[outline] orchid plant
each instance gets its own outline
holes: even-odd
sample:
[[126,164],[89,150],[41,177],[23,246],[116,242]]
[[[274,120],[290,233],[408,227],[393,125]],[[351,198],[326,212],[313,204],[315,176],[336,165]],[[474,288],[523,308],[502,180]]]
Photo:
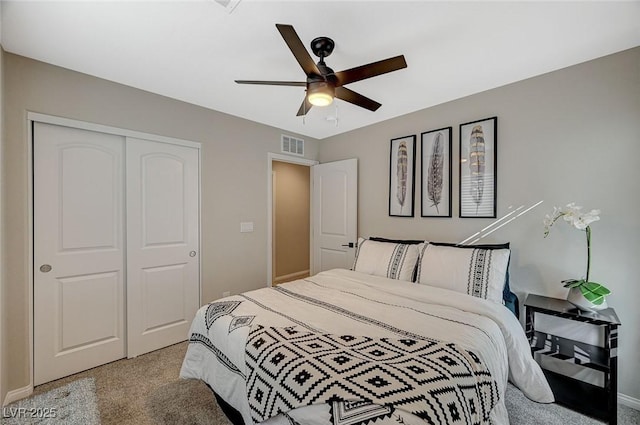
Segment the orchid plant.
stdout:
[[587,251],[587,258],[586,277],[582,279],[571,279],[562,281],[565,288],[579,288],[583,296],[590,302],[595,305],[602,305],[606,296],[610,294],[610,290],[598,283],[589,281],[591,258],[591,231],[590,224],[600,219],[600,210],[593,210],[583,213],[580,206],[576,206],[575,203],[570,203],[562,208],[555,207],[551,215],[546,215],[544,221],[544,237],[548,236],[551,228],[555,222],[561,218],[575,228],[586,233]]

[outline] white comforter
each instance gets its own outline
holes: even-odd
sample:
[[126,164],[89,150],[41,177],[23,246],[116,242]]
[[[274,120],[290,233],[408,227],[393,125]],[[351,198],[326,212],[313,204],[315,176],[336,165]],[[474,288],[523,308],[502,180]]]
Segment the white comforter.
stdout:
[[[553,401],[553,395],[538,365],[533,361],[527,339],[519,322],[508,309],[495,303],[444,289],[368,275],[348,270],[335,269],[304,279],[281,285],[281,290],[265,288],[218,300],[219,310],[209,309],[210,318],[206,319],[207,305],[200,309],[191,327],[190,336],[203,335],[208,340],[189,344],[180,375],[184,378],[198,378],[209,384],[214,391],[242,414],[246,425],[252,424],[246,392],[245,375],[245,344],[251,326],[258,324],[276,327],[297,326],[301,329],[327,333],[361,335],[396,338],[405,336],[430,338],[453,343],[479,354],[497,382],[501,399],[492,412],[492,423],[505,425],[509,423],[503,397],[508,379],[533,401],[548,403]],[[327,404],[299,408],[264,422],[271,424],[290,424],[292,420],[306,424],[329,424],[330,413]],[[408,424],[425,423],[413,415],[396,410],[396,419],[389,418],[389,423],[395,423],[398,418]]]

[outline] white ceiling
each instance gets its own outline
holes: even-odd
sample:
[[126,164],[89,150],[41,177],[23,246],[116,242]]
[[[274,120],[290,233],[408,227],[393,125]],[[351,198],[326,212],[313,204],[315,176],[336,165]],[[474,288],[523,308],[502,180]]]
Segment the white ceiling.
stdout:
[[[213,0],[171,1],[2,1],[1,41],[5,50],[10,52],[308,136],[321,139],[458,98],[640,45],[640,1],[556,2],[319,1],[241,1],[231,13]],[[233,79],[284,80],[304,81],[304,74],[275,27],[276,23],[292,24],[306,47],[316,36],[330,36],[337,46],[326,62],[335,72],[404,53],[409,68],[348,85],[352,89],[383,104],[374,113],[339,100],[329,107],[312,109],[304,120],[295,116],[305,94],[301,87],[237,85]],[[337,106],[338,126],[334,121]]]

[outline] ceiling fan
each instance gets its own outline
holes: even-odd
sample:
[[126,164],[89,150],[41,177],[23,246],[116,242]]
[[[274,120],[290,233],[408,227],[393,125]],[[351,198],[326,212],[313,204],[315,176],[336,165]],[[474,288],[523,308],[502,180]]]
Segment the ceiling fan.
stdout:
[[381,104],[347,88],[344,85],[408,67],[403,55],[402,55],[338,72],[334,72],[331,68],[326,65],[324,59],[332,53],[335,43],[330,37],[318,37],[311,41],[311,48],[314,54],[320,58],[319,62],[315,64],[292,25],[276,24],[278,30],[307,76],[306,81],[274,81],[234,80],[240,84],[274,85],[283,86],[296,86],[305,87],[307,94],[298,111],[297,116],[305,115],[314,106],[325,106],[331,104],[335,97],[372,111],[377,111]]

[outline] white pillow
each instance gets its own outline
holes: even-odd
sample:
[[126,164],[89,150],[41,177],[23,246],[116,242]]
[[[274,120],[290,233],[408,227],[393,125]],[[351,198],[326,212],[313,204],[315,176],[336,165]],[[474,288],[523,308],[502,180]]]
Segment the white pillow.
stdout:
[[416,245],[373,241],[359,238],[353,270],[373,275],[399,280],[412,282],[415,268],[419,257],[419,252],[422,244]]
[[510,254],[510,249],[489,249],[442,246],[429,244],[420,248],[420,256],[416,281],[418,283],[449,289],[496,302],[502,304],[503,290],[505,284]]

